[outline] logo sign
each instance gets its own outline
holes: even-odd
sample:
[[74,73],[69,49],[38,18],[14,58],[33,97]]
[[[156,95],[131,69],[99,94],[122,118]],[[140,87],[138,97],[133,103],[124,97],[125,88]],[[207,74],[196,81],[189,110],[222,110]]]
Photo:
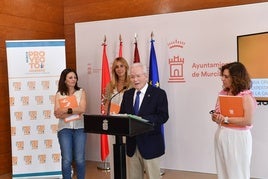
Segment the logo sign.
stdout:
[[108,120],[106,119],[103,120],[102,129],[107,131],[108,129]]
[[184,57],[180,56],[180,50],[184,48],[185,42],[179,40],[175,40],[168,43],[169,53],[169,58],[168,60],[170,68],[169,77],[169,78],[168,82],[172,82],[178,83],[185,82],[184,75],[184,65],[185,61]]

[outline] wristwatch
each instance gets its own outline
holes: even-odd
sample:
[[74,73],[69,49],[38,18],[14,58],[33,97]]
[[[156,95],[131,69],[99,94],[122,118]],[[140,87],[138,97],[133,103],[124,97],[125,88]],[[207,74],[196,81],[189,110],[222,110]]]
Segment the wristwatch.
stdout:
[[229,120],[228,116],[225,116],[224,119],[224,121],[222,121],[226,124],[229,124]]
[[72,108],[68,108],[67,113],[68,114],[72,114],[73,112]]

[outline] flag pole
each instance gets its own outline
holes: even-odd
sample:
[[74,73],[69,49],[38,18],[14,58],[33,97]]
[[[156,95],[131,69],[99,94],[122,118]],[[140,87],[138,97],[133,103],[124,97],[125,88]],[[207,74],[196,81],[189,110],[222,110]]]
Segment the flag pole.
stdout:
[[[97,168],[97,169],[104,170],[109,172],[110,170],[110,164],[111,163],[107,162],[107,156],[105,159],[98,163]],[[104,39],[102,44],[104,53],[103,52],[103,57],[106,56],[106,36],[105,34]],[[104,105],[102,102],[101,107],[101,114],[104,114]],[[101,98],[105,97],[104,96],[103,91],[105,89],[101,89]],[[106,88],[103,85],[103,78],[102,80],[102,87],[100,88]],[[102,70],[104,70],[103,67],[104,65],[102,64]],[[102,63],[104,62],[104,57],[102,60]],[[102,140],[102,136],[101,135],[101,140]],[[105,60],[107,61],[107,57]],[[102,147],[101,145],[101,149],[102,151]],[[101,99],[102,101],[104,100],[102,99]],[[104,134],[100,134],[102,135]],[[106,137],[108,137],[107,135]],[[102,141],[100,142],[102,143]]]
[[122,51],[122,38],[120,33],[119,38],[119,57],[122,57],[123,56]]

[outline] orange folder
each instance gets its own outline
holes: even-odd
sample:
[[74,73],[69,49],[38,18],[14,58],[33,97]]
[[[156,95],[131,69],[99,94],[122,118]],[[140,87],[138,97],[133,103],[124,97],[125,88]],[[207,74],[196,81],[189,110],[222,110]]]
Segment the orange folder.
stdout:
[[[78,107],[78,104],[75,96],[73,94],[72,96],[68,96],[59,100],[60,108],[73,108]],[[79,119],[81,117],[77,114],[72,114],[74,115],[71,115],[63,120],[65,120],[65,122],[68,122]]]
[[118,114],[120,110],[120,106],[118,104],[112,103],[111,102],[110,110],[110,114]]
[[78,104],[75,96],[73,94],[72,96],[68,96],[59,100],[60,106],[60,108],[73,108],[78,107]]
[[232,117],[242,117],[244,116],[243,101],[242,96],[230,96],[220,95],[219,98],[220,111],[223,116]]

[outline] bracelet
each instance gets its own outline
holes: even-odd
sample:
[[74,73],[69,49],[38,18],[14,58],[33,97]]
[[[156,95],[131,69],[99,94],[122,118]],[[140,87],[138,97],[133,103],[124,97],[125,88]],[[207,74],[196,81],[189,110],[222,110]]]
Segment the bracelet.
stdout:
[[225,116],[224,119],[224,121],[222,121],[226,124],[229,124],[229,120],[228,116]]
[[73,112],[72,108],[68,108],[67,113],[68,114],[72,114]]

